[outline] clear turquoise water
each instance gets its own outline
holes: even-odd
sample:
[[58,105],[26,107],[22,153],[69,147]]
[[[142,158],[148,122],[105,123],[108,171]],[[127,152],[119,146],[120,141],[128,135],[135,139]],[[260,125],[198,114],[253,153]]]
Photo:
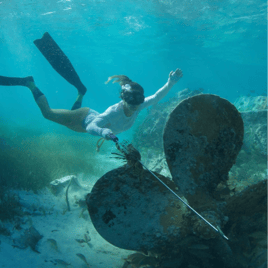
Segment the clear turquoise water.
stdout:
[[[242,95],[266,95],[267,51],[266,29],[267,19],[266,2],[262,0],[247,1],[241,0],[206,1],[194,0],[173,1],[169,0],[131,0],[127,1],[113,0],[61,0],[57,1],[47,0],[36,1],[26,0],[0,0],[0,74],[8,76],[24,76],[33,75],[38,86],[46,95],[52,108],[65,108],[70,109],[77,94],[76,90],[54,71],[34,45],[33,40],[40,38],[47,30],[68,56],[75,67],[83,82],[89,90],[84,100],[84,106],[88,106],[100,112],[104,111],[107,107],[119,101],[118,94],[118,85],[104,84],[108,76],[116,74],[125,74],[142,85],[147,96],[152,94],[166,82],[169,72],[179,67],[184,71],[184,77],[171,91],[165,100],[186,87],[193,89],[202,87],[207,92],[219,95],[232,101]],[[61,126],[55,126],[43,119],[29,91],[21,87],[1,87],[0,108],[1,119],[7,124],[16,124],[46,131],[63,131]]]
[[[81,79],[88,89],[83,104],[100,112],[119,101],[119,87],[115,84],[103,84],[110,75],[125,74],[144,87],[146,96],[151,95],[166,83],[170,71],[180,67],[185,75],[163,101],[187,87],[191,89],[203,88],[205,93],[216,94],[233,102],[239,96],[267,95],[267,3],[263,0],[85,0],[0,0],[0,75],[9,76],[34,76],[37,85],[46,96],[52,108],[61,108],[70,109],[77,95],[76,89],[68,83],[53,70],[32,42],[36,39],[41,38],[44,32],[49,32],[62,49],[69,57]],[[115,151],[112,142],[105,142],[98,157],[95,151],[96,137],[90,139],[86,134],[76,133],[44,119],[36,104],[30,91],[24,87],[0,87],[0,164],[0,186],[15,187],[19,186],[27,189],[43,187],[55,176],[74,174],[85,172],[85,181],[90,184],[117,165],[106,158],[111,148]],[[120,140],[132,138],[132,130],[119,135]],[[137,128],[144,115],[143,113],[138,119],[133,129]],[[24,262],[34,261],[27,255]],[[262,167],[257,165],[256,172]],[[44,262],[41,257],[38,262]]]

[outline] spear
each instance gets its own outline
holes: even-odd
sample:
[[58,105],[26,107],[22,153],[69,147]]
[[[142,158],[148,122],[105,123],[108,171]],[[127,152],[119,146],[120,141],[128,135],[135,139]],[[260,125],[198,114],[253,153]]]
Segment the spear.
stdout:
[[173,194],[182,202],[192,211],[199,217],[204,221],[212,228],[217,232],[223,237],[227,240],[229,240],[227,236],[226,237],[222,231],[218,225],[217,228],[214,226],[209,222],[195,210],[189,205],[179,196],[169,187],[160,179],[152,172],[139,160],[137,161],[147,170],[162,184]]

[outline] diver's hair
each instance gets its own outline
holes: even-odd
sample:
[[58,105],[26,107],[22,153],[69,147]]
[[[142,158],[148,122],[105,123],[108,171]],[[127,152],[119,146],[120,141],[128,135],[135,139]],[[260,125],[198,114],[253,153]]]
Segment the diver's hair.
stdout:
[[[125,90],[126,89],[122,89],[120,93],[120,98],[124,100],[130,104],[139,104],[143,103],[144,99],[144,90],[138,83],[134,82],[128,77],[124,75],[114,75],[109,77],[105,84],[108,84],[111,80],[116,79],[112,82],[115,83],[119,83],[121,87],[128,84],[129,85],[130,85],[131,90],[130,92]],[[133,94],[134,92],[134,96]]]
[[111,75],[105,83],[106,84],[108,84],[111,80],[116,79],[111,83],[118,83],[122,86],[123,85],[128,84],[132,82],[133,81],[126,76],[124,75],[113,75],[112,77]]

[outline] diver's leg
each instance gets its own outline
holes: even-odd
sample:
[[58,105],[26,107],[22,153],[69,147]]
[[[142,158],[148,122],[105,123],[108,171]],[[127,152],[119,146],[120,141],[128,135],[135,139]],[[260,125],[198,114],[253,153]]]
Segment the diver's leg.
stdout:
[[65,126],[75,131],[80,132],[87,132],[82,126],[83,121],[87,114],[88,114],[89,108],[82,108],[75,111],[66,110],[62,109],[51,109],[44,94],[35,85],[33,77],[29,76],[24,78],[10,77],[0,76],[0,85],[9,86],[23,86],[28,87],[31,91],[37,104],[39,107],[44,117],[45,118],[52,121]]
[[72,111],[80,108],[82,104],[82,100],[87,90],[81,81],[72,64],[68,58],[58,45],[50,35],[47,31],[43,36],[43,37],[34,41],[34,43],[42,54],[56,71],[65,79],[71,84],[77,88],[78,92],[78,96],[73,106],[72,107]]
[[25,86],[29,88],[32,92],[33,95],[36,101],[41,95],[42,97],[43,93],[35,86],[33,77],[31,76],[26,77],[22,78],[16,77],[12,77],[0,76],[0,85],[7,86]]
[[[40,109],[44,117],[45,118],[49,120],[65,126],[75,131],[80,132],[86,132],[86,130],[82,127],[83,125],[83,121],[87,114],[88,114],[89,108],[83,108],[72,111],[64,109],[51,109],[45,96],[43,95],[36,98],[35,95],[34,95],[36,102]],[[31,82],[26,85],[31,89],[31,91],[34,93],[37,88],[34,82]]]
[[90,108],[81,108],[74,111],[63,109],[52,109],[50,108],[46,98],[43,94],[43,96],[39,97],[37,101],[36,101],[44,117],[45,118],[49,120],[65,126],[75,131],[80,132],[86,132],[82,125],[83,125],[83,121],[86,116],[87,116],[89,109]]
[[77,99],[76,100],[71,109],[71,110],[75,110],[81,108],[83,97],[85,95],[83,95],[79,93],[78,94]]

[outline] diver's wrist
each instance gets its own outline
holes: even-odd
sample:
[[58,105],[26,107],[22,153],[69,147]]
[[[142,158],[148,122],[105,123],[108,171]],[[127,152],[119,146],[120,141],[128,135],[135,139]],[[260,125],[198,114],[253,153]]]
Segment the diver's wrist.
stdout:
[[166,84],[167,87],[169,88],[173,87],[176,83],[177,82],[173,83],[175,82],[173,81],[169,78]]

